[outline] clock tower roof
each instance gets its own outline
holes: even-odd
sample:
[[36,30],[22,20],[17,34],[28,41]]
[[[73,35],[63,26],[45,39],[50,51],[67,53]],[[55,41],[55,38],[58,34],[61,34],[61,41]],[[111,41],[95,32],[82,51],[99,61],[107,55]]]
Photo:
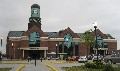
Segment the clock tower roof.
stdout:
[[40,6],[38,4],[34,4],[30,7],[33,8],[39,8],[40,10]]

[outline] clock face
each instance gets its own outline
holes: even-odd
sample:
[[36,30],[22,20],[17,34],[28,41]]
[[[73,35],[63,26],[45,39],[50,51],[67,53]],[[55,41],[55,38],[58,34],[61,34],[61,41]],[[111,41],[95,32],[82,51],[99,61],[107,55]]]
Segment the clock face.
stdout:
[[37,10],[34,10],[34,13],[37,14]]

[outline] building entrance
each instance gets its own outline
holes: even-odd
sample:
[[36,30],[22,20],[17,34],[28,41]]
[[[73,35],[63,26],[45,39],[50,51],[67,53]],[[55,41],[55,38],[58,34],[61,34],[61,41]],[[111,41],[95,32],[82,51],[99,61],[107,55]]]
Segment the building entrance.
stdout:
[[41,56],[44,57],[44,51],[36,50],[29,50],[29,57],[30,55],[31,59],[36,59],[34,58],[39,59],[40,59]]

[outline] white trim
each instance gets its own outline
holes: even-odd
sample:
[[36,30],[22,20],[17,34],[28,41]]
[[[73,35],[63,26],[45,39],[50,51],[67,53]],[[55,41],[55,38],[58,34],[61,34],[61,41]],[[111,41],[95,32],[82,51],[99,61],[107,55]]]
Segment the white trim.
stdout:
[[[102,49],[98,48],[98,50],[103,50],[108,50],[108,48],[100,48]],[[96,48],[93,48],[93,50],[97,50]]]
[[20,47],[21,50],[48,50],[48,47]]
[[117,42],[117,40],[115,39],[103,39],[103,42]]
[[10,37],[9,38],[13,39],[16,38],[14,39],[18,38],[22,38],[20,37]]

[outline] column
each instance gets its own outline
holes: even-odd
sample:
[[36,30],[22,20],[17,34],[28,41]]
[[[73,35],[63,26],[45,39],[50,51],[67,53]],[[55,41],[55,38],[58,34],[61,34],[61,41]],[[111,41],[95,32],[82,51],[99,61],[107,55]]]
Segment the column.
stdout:
[[23,60],[24,58],[24,49],[23,51]]
[[107,55],[107,51],[106,49],[106,53]]
[[64,42],[62,42],[62,53],[64,53]]
[[97,55],[97,50],[95,50],[96,52]]
[[106,50],[102,50],[104,51],[104,57],[106,54]]
[[96,53],[95,49],[94,51],[94,55]]
[[15,46],[14,49],[14,58],[15,60],[15,55],[16,51],[15,50]]
[[73,44],[73,56],[75,56],[75,44]]
[[46,58],[46,50],[44,50],[44,58]]

